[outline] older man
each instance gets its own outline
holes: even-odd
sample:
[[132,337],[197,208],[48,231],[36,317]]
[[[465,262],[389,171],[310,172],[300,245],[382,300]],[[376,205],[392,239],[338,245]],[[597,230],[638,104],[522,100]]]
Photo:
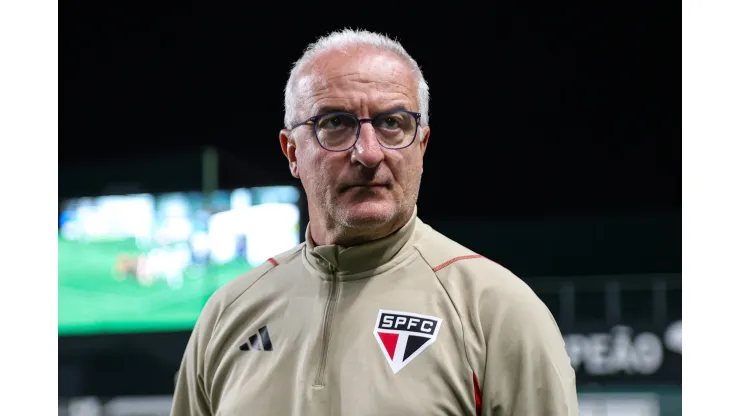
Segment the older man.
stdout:
[[346,30],[328,35],[310,46],[293,69],[285,91],[285,126],[279,140],[293,176],[301,180],[308,198],[310,220],[305,243],[279,255],[226,285],[212,296],[197,323],[183,359],[173,404],[173,415],[517,415],[578,415],[574,375],[557,326],[547,308],[522,281],[503,267],[446,238],[418,219],[415,209],[430,132],[428,121],[428,87],[417,64],[397,42],[376,33]]

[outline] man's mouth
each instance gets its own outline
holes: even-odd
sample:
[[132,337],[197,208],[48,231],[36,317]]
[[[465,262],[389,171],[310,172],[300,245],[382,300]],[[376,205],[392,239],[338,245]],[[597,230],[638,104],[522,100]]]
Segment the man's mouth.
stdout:
[[340,192],[344,192],[352,189],[359,188],[373,189],[378,188],[389,188],[391,184],[385,183],[362,183],[360,184],[356,184],[348,185],[343,187]]

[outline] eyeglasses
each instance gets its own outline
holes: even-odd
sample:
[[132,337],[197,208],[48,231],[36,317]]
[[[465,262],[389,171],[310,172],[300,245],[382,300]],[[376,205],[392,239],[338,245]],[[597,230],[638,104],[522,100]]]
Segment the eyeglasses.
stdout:
[[344,112],[335,112],[315,116],[293,126],[291,130],[303,125],[312,124],[316,139],[323,149],[334,152],[340,152],[348,150],[355,146],[360,136],[360,128],[362,123],[371,123],[374,129],[380,145],[385,148],[397,150],[408,147],[414,142],[418,129],[421,114],[404,110],[395,110],[378,114],[371,119],[359,119],[352,114]]

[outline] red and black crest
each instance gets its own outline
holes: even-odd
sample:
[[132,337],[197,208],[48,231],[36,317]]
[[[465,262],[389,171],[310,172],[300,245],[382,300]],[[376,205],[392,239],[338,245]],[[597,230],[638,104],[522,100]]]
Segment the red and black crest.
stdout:
[[375,336],[385,357],[394,373],[400,370],[436,340],[442,322],[440,318],[407,312],[380,310],[378,316],[374,331]]

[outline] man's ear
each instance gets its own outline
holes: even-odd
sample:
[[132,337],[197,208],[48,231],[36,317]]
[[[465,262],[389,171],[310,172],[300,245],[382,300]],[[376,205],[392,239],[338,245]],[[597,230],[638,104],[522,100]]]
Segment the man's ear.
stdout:
[[427,148],[430,135],[430,128],[431,127],[427,126],[423,128],[422,129],[420,139],[420,145],[422,153],[422,157],[423,156]]
[[294,139],[293,139],[290,131],[286,129],[282,129],[280,132],[280,142],[282,150],[289,162],[289,168],[293,177],[300,179],[300,176],[298,171],[296,155],[296,144]]

